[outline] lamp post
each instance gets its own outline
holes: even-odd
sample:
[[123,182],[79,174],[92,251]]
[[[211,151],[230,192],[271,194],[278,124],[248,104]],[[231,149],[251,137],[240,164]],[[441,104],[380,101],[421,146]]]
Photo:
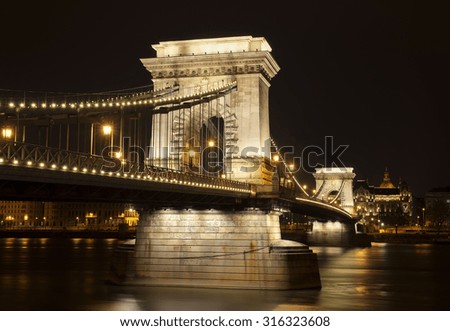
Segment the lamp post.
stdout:
[[422,230],[425,225],[425,210],[427,209],[423,208],[422,209],[422,226],[421,224]]
[[110,144],[110,152],[112,157],[113,147],[113,127],[111,125],[107,124],[105,126],[104,124],[102,128],[103,130],[103,134],[110,137],[110,141],[109,146]]
[[11,128],[7,127],[3,128],[2,129],[2,136],[4,139],[8,139],[8,140],[12,138],[13,136],[13,130]]
[[190,149],[188,153],[189,159],[189,171],[193,172],[193,159],[195,155],[195,151],[191,149],[191,151]]

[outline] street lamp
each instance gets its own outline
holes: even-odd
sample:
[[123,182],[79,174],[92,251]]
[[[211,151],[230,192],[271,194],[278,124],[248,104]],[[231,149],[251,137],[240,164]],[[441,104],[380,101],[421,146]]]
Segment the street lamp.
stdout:
[[194,170],[192,169],[193,165],[193,159],[195,155],[195,152],[192,148],[191,151],[190,149],[188,153],[189,159],[189,171],[190,171]]
[[110,152],[112,156],[113,148],[113,127],[111,125],[107,124],[105,126],[104,124],[102,128],[103,130],[103,134],[106,136],[110,136]]
[[103,125],[103,131],[104,135],[110,135],[112,132],[112,126],[110,125]]
[[10,128],[7,127],[2,129],[2,137],[5,139],[11,139],[13,135],[13,130]]
[[425,224],[425,210],[427,209],[423,208],[422,209],[422,229]]

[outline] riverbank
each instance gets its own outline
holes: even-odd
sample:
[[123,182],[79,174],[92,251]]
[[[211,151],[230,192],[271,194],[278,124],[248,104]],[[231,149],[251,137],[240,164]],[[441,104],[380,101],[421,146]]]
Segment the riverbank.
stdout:
[[130,239],[135,237],[135,231],[102,230],[86,230],[88,229],[80,230],[48,230],[44,229],[34,230],[0,230],[0,238],[102,238],[125,239]]
[[397,234],[393,233],[373,233],[368,235],[370,238],[371,242],[388,243],[418,244],[450,244],[450,239],[448,233],[442,234],[413,233],[401,233]]

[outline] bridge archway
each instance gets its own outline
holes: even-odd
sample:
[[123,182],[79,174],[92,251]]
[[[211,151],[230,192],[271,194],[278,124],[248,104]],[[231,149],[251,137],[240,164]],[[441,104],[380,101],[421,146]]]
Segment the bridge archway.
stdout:
[[339,191],[337,190],[333,190],[329,192],[326,199],[329,202],[334,201],[338,198],[339,194]]
[[214,116],[208,119],[202,126],[200,131],[201,165],[201,172],[204,173],[215,176],[220,176],[226,172],[225,165],[225,146],[224,131],[225,122],[222,117]]

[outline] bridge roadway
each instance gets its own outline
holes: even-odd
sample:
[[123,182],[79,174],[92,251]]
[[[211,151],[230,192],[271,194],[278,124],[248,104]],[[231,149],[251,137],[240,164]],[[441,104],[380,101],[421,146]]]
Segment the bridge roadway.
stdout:
[[[2,141],[0,145],[0,200],[72,201],[107,202],[131,202],[146,208],[162,208],[166,207],[183,208],[200,208],[235,209],[258,208],[264,210],[279,209],[321,218],[353,222],[352,216],[340,208],[312,199],[296,197],[292,191],[276,193],[258,193],[258,187],[237,181],[188,173],[184,173],[162,168],[125,163],[117,170],[110,167],[115,163],[99,156],[64,151],[27,144]],[[56,162],[44,162],[51,159]]]

